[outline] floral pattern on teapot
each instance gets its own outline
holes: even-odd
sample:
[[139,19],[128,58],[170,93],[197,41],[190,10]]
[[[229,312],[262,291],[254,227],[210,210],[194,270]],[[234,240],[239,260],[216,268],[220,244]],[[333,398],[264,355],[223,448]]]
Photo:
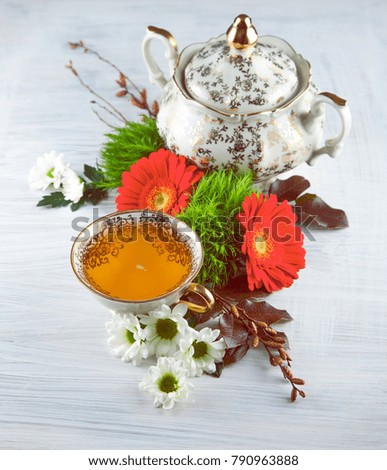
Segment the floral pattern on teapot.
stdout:
[[[257,180],[263,180],[290,170],[303,162],[320,139],[323,131],[324,119],[322,115],[316,123],[319,127],[319,133],[308,134],[302,131],[301,119],[303,108],[308,106],[307,101],[288,114],[265,120],[252,120],[244,119],[236,124],[220,118],[215,118],[206,113],[201,113],[194,109],[187,110],[183,99],[174,92],[172,83],[166,85],[161,103],[158,120],[159,130],[161,135],[171,149],[178,154],[189,155],[192,160],[201,167],[213,170],[226,169],[231,169],[237,172],[242,172],[247,169],[252,170]],[[309,102],[317,92],[317,88],[313,87]]]
[[[297,69],[293,61],[282,51],[278,47],[267,44],[260,44],[260,47],[254,47],[250,53],[234,52],[229,44],[225,45],[224,40],[214,40],[198,51],[187,66],[185,72],[185,84],[191,96],[199,101],[209,102],[226,112],[235,113],[245,113],[268,109],[274,104],[278,106],[284,103],[288,96],[293,96],[297,89]],[[266,71],[262,77],[255,72],[260,69]]]

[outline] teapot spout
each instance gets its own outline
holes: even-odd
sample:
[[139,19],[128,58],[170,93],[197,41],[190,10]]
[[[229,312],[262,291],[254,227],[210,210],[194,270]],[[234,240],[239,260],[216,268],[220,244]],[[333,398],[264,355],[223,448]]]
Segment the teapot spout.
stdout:
[[145,38],[144,38],[142,46],[143,56],[147,66],[149,74],[149,79],[151,83],[155,83],[162,88],[164,87],[168,80],[166,78],[152,55],[150,47],[153,40],[157,39],[163,42],[167,49],[166,54],[166,58],[168,59],[170,72],[172,77],[177,62],[178,54],[178,50],[177,43],[173,35],[167,30],[153,26],[148,26]]

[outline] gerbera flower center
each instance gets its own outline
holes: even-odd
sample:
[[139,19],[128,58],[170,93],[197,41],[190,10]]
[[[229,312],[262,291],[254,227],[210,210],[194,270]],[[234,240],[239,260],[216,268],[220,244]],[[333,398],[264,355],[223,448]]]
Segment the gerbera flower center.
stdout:
[[193,358],[197,359],[202,357],[206,355],[208,350],[208,346],[206,342],[200,341],[201,342],[194,341],[193,344],[194,351],[193,356]]
[[169,393],[174,392],[178,390],[178,381],[172,373],[168,372],[164,373],[158,381],[158,387],[161,392],[165,393]]
[[125,335],[127,342],[131,344],[135,343],[135,340],[133,332],[131,332],[131,331],[127,329]]
[[254,238],[253,243],[253,247],[254,251],[258,258],[268,258],[270,254],[273,250],[273,243],[271,239],[262,231],[260,232],[256,232]]
[[147,207],[152,210],[157,210],[167,212],[171,210],[176,201],[176,190],[172,185],[168,186],[164,185],[162,186],[157,186],[152,189],[147,196]]
[[170,319],[159,319],[156,324],[156,331],[159,337],[163,338],[161,339],[171,340],[177,335],[178,331],[177,323],[174,321]]

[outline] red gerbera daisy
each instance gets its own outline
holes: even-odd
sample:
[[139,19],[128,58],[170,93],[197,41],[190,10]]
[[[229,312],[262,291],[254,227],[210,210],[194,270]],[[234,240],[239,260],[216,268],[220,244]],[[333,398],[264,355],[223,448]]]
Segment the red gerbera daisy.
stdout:
[[147,157],[142,158],[137,162],[131,166],[130,171],[123,172],[122,179],[123,186],[118,189],[119,194],[116,199],[117,210],[144,209],[157,210],[174,215],[178,213],[187,206],[189,198],[192,193],[193,185],[199,181],[203,174],[195,165],[187,165],[187,161],[185,157],[176,155],[168,150],[161,149],[152,153]]
[[303,247],[303,235],[300,227],[295,225],[297,218],[287,200],[278,205],[277,195],[266,196],[253,194],[246,197],[242,205],[243,211],[236,216],[245,229],[244,240],[242,250],[246,257],[246,266],[249,289],[261,288],[262,284],[268,292],[276,291],[284,287],[289,287],[298,276],[297,272],[305,266],[305,251]]

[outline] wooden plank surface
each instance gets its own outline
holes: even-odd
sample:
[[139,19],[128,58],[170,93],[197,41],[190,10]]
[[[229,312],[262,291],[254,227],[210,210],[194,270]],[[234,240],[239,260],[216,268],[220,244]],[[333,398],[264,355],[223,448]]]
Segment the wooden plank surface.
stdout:
[[[236,1],[128,1],[10,0],[0,2],[0,154],[1,164],[0,207],[2,224],[0,270],[0,448],[8,449],[180,449],[233,449],[387,448],[387,364],[386,169],[387,120],[386,115],[386,1],[366,0],[311,2],[306,0],[261,2]],[[113,97],[115,74],[93,58],[69,49],[65,41],[82,39],[121,66],[140,85],[149,86],[140,48],[146,24],[154,24],[172,31],[181,47],[222,33],[239,12],[251,14],[260,33],[277,35],[287,40],[312,63],[315,84],[348,99],[353,113],[353,129],[340,158],[334,161],[325,156],[312,168],[299,168],[298,173],[309,176],[313,189],[331,205],[347,210],[351,228],[333,233],[315,232],[316,241],[307,241],[307,267],[293,287],[270,297],[277,308],[286,308],[296,320],[283,326],[291,341],[295,373],[305,378],[308,398],[291,405],[288,401],[289,387],[262,354],[251,353],[239,364],[226,369],[220,380],[205,377],[195,380],[195,404],[179,406],[169,412],[153,408],[149,397],[138,392],[138,384],[146,370],[121,363],[108,353],[104,324],[109,315],[76,280],[71,271],[69,260],[74,217],[93,218],[92,207],[85,207],[74,215],[68,209],[48,210],[34,207],[40,195],[28,189],[27,174],[37,156],[52,149],[62,152],[78,172],[85,163],[94,164],[107,128],[90,112],[90,97],[63,65],[71,58],[89,83],[111,99],[133,120],[137,113],[126,102]],[[114,195],[97,209],[99,216],[114,210]],[[159,90],[149,85],[150,93],[157,98]]]

